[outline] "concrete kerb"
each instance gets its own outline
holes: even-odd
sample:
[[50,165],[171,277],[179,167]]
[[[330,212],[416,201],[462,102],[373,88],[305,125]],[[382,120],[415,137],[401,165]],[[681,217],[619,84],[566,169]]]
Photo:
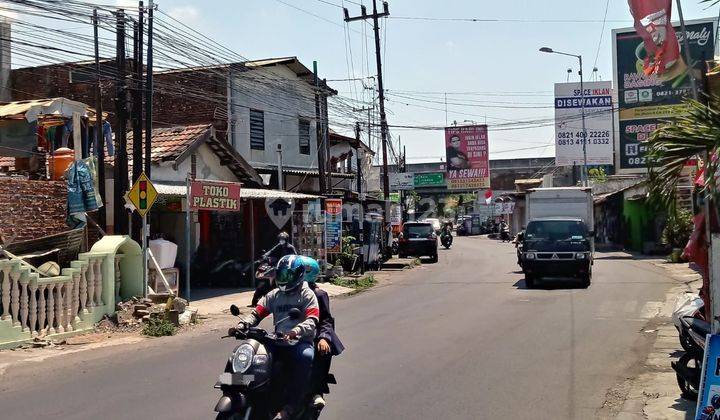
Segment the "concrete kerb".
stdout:
[[[673,264],[657,259],[649,259],[648,262],[665,269],[678,284],[667,293],[665,303],[658,317],[650,322],[642,331],[649,334],[653,329],[655,336],[651,350],[642,367],[643,373],[614,388],[622,391],[623,399],[619,409],[611,410],[613,415],[605,415],[599,417],[628,420],[637,419],[672,419],[683,420],[694,417],[695,409],[695,402],[681,398],[674,371],[669,363],[683,352],[679,343],[676,330],[670,319],[678,298],[688,292],[696,293],[703,282],[699,273],[685,264]],[[613,389],[608,394],[606,405],[612,405],[610,400]]]

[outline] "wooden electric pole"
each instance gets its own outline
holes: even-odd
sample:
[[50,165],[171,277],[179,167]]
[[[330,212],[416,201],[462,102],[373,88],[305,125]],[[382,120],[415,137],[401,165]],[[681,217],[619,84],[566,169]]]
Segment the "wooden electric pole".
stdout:
[[361,16],[350,17],[347,9],[343,8],[345,22],[373,19],[373,26],[375,42],[375,50],[378,81],[380,118],[382,149],[383,171],[383,192],[385,201],[389,199],[389,180],[387,156],[387,142],[388,130],[384,102],[384,91],[382,74],[381,51],[378,19],[389,16],[389,7],[386,1],[383,2],[383,12],[378,14],[377,7],[377,0],[373,0],[373,13],[368,15],[365,6],[361,6]]
[[317,67],[317,61],[313,61],[313,67],[315,90],[315,108],[316,130],[316,137],[319,177],[319,185],[320,195],[327,193],[326,184],[326,178],[325,163],[326,163],[324,142],[323,125],[323,113],[321,110],[320,88]]
[[154,5],[153,0],[149,0],[148,17],[148,38],[146,74],[145,109],[145,142],[144,146],[145,156],[145,165],[144,167],[147,178],[151,178],[151,155],[152,133],[152,116],[153,94],[153,13]]
[[[144,10],[144,5],[142,0],[140,0],[138,8],[138,20],[135,35],[134,45],[135,49],[134,54],[134,84],[133,95],[132,116],[133,129],[132,160],[133,164],[132,177],[133,183],[136,182],[143,170],[143,162],[142,119],[143,97],[143,40],[144,26],[143,22]],[[134,217],[133,224],[133,230],[136,230],[136,221],[139,222],[139,217]]]
[[115,157],[113,202],[114,230],[115,235],[128,234],[128,220],[124,197],[128,187],[127,135],[127,87],[126,83],[125,18],[124,10],[120,9],[117,13],[116,34],[116,113],[117,117]]
[[96,90],[95,94],[96,108],[96,118],[95,141],[98,164],[97,166],[98,174],[99,193],[104,205],[98,209],[98,223],[104,230],[107,229],[106,222],[106,210],[107,198],[105,194],[105,143],[103,125],[103,115],[100,68],[99,53],[98,20],[97,7],[93,11],[94,46],[96,78]]

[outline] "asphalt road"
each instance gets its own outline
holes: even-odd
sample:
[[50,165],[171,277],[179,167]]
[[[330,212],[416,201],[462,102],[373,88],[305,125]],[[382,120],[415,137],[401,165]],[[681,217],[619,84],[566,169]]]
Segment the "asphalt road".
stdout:
[[[512,246],[481,238],[457,238],[453,249],[440,252],[440,262],[398,274],[390,283],[353,297],[332,301],[339,332],[349,350],[336,360],[333,370],[341,383],[330,393],[324,419],[592,419],[604,402],[607,390],[634,374],[639,361],[645,358],[651,335],[640,331],[657,312],[673,283],[660,268],[642,261],[602,257],[596,260],[593,283],[589,289],[573,288],[573,283],[555,282],[534,290],[525,289]],[[0,419],[209,419],[218,395],[212,386],[234,343],[218,339],[226,322],[213,322],[186,335],[56,357],[9,369],[0,378]]]

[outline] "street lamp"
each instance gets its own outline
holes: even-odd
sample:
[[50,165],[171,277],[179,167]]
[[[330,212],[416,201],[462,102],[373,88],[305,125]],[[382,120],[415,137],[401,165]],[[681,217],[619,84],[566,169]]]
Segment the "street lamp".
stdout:
[[584,90],[583,71],[582,56],[578,55],[555,51],[551,48],[547,47],[543,47],[538,51],[545,53],[558,54],[577,58],[579,62],[580,88],[581,92],[581,110],[582,122],[583,144],[583,167],[581,173],[581,175],[583,186],[588,187],[587,143],[587,137],[585,119],[585,97]]

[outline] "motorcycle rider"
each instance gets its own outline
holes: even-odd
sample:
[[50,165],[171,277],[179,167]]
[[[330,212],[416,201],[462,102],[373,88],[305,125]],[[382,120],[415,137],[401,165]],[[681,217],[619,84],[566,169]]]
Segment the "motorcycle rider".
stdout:
[[[267,260],[273,265],[285,256],[297,254],[295,247],[289,243],[289,235],[284,231],[279,233],[277,237],[278,243],[271,249],[262,255],[263,259]],[[255,307],[259,301],[261,297],[265,296],[269,291],[275,288],[275,285],[270,281],[262,280],[257,283],[250,307]]]
[[[288,255],[281,258],[277,265],[276,288],[261,298],[255,309],[240,321],[237,328],[245,330],[256,325],[269,314],[273,315],[276,334],[284,336],[288,340],[299,340],[295,345],[276,345],[271,349],[273,356],[291,368],[291,376],[288,382],[288,399],[283,409],[275,416],[274,420],[289,420],[298,409],[308,388],[314,354],[314,340],[320,313],[317,299],[314,293],[304,282],[305,267],[297,255]],[[305,316],[300,319],[290,319],[289,314],[293,308],[299,309]]]
[[335,331],[335,321],[330,311],[330,301],[327,292],[318,287],[316,280],[320,270],[318,262],[310,257],[299,256],[305,267],[305,273],[304,280],[315,294],[318,301],[320,312],[318,331],[315,341],[317,353],[313,363],[311,386],[313,397],[312,401],[315,409],[323,409],[326,403],[322,395],[329,392],[327,385],[327,378],[329,374],[332,357],[340,354],[345,349]]
[[441,232],[441,240],[443,241],[443,245],[445,240],[449,240],[451,244],[452,242],[452,224],[450,221],[446,221],[443,225]]

